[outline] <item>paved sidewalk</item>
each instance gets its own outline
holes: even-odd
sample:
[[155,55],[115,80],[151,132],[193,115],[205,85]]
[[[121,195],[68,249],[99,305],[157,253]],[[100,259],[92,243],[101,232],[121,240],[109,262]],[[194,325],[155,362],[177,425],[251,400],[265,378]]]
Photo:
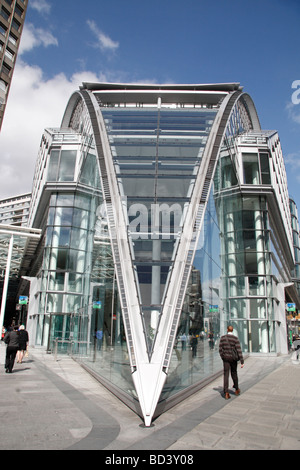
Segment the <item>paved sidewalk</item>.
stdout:
[[242,394],[227,401],[222,397],[222,377],[215,380],[194,395],[157,418],[152,427],[143,428],[141,419],[123,404],[91,376],[77,363],[68,356],[58,356],[57,360],[42,348],[31,348],[29,357],[21,364],[16,363],[12,374],[5,374],[4,369],[5,344],[0,344],[0,351],[0,450],[105,450],[108,454],[114,451],[126,451],[127,455],[142,450],[173,452],[204,449],[209,450],[300,450],[300,364],[293,362],[290,356],[278,357],[251,357],[246,360],[244,369],[238,369]]

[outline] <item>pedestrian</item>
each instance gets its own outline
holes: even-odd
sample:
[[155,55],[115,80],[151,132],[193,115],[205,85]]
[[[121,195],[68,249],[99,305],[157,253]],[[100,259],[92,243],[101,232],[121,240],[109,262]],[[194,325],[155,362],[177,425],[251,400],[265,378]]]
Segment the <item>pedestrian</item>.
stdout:
[[3,325],[2,330],[1,341],[3,341],[6,333],[6,329]]
[[213,350],[214,348],[214,333],[212,332],[211,331],[208,335],[208,341],[210,350]]
[[235,390],[235,395],[240,395],[240,390],[238,384],[237,364],[240,360],[242,369],[244,366],[244,361],[242,352],[239,340],[233,333],[233,328],[230,324],[227,329],[227,334],[222,336],[220,339],[219,348],[219,353],[223,362],[223,366],[224,372],[223,379],[225,399],[231,398],[228,390],[229,372],[230,370],[233,383]]
[[100,350],[101,350],[103,338],[103,331],[101,327],[99,330],[97,330],[95,335],[97,339],[97,349]]
[[183,333],[181,337],[181,340],[182,350],[186,350],[186,347],[187,337],[185,333]]
[[300,347],[300,340],[299,336],[295,336],[293,339],[292,347],[295,352],[293,355],[294,359],[296,357],[297,361],[299,359]]
[[24,325],[21,325],[19,328],[19,348],[17,352],[17,361],[18,363],[22,363],[23,358],[28,345],[29,337],[28,333],[25,329]]
[[197,335],[193,334],[192,337],[191,342],[192,352],[192,356],[193,358],[196,357],[197,353],[197,348],[198,342]]
[[12,373],[12,371],[14,364],[15,359],[19,346],[19,335],[18,326],[14,326],[13,330],[6,333],[4,340],[5,344],[7,344],[6,352],[5,369],[7,373]]

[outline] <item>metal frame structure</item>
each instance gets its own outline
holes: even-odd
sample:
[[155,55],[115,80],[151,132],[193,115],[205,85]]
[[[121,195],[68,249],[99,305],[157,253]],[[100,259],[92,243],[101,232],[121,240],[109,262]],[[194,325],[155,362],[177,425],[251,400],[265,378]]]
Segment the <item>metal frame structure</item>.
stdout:
[[[93,129],[97,151],[104,199],[106,206],[117,281],[121,299],[122,310],[131,362],[132,375],[146,426],[150,426],[168,371],[170,354],[174,344],[179,318],[190,272],[196,244],[203,220],[203,216],[220,149],[228,121],[238,100],[242,98],[247,104],[250,111],[253,129],[260,130],[259,121],[251,98],[242,92],[238,84],[174,86],[152,86],[83,84],[83,88],[72,96],[66,110],[61,127],[69,127],[74,105],[81,98],[87,107]],[[147,103],[159,107],[163,103],[179,102],[184,105],[201,106],[218,106],[218,112],[212,127],[195,183],[195,188],[188,209],[174,260],[172,272],[163,306],[160,324],[152,353],[150,357],[147,351],[141,318],[141,307],[132,262],[132,257],[128,239],[127,226],[122,207],[122,199],[117,185],[111,152],[100,107],[106,102],[109,107],[114,104],[128,106],[132,103]]]

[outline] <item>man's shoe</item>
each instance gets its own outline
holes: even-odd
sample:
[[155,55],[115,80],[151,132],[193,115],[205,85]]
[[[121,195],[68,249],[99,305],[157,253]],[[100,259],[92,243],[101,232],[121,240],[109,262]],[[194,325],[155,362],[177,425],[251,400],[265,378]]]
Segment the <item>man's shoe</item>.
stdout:
[[225,393],[225,398],[226,400],[231,398],[229,393]]
[[236,388],[235,395],[238,395],[236,396],[240,395],[241,392],[239,388],[237,390]]

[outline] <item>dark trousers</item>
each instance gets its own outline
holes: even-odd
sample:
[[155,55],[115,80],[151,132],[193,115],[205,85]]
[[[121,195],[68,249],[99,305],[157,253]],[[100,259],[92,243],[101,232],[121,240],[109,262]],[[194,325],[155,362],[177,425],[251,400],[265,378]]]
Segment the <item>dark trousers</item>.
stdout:
[[230,361],[232,362],[223,361],[224,371],[224,393],[228,393],[229,372],[230,370],[233,383],[234,389],[238,389],[238,384],[237,365],[237,361]]
[[18,349],[18,347],[12,346],[7,346],[6,352],[5,369],[8,369],[9,372],[11,372],[13,368],[15,359]]

